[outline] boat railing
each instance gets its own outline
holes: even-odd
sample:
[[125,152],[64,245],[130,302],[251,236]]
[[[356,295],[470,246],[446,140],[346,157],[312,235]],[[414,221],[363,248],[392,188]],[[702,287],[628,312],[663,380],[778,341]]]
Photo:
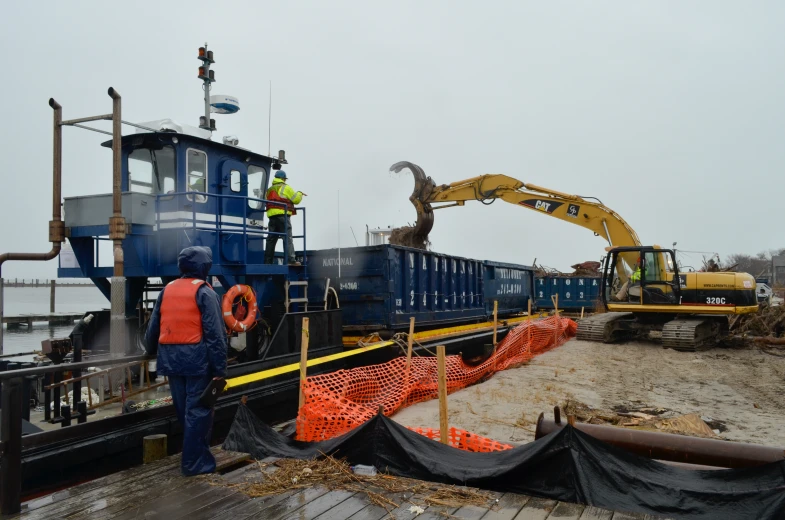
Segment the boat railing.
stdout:
[[[2,454],[0,458],[0,514],[6,514],[19,511],[21,496],[22,444],[22,421],[25,409],[29,409],[29,402],[25,404],[25,394],[29,396],[31,380],[41,377],[55,378],[66,372],[85,370],[92,367],[113,366],[122,369],[129,367],[118,367],[117,365],[136,363],[144,363],[155,358],[141,355],[120,358],[106,357],[71,363],[53,365],[0,372],[0,383],[2,387],[0,401],[0,450]],[[76,414],[70,414],[71,407],[66,410],[71,419],[83,424],[89,412],[85,411],[87,404],[80,400]]]
[[[256,238],[265,241],[274,236],[283,240],[283,259],[288,258],[289,246],[285,232],[272,232],[264,224],[265,208],[276,207],[286,210],[286,203],[238,195],[218,194],[194,191],[182,192],[156,195],[154,230],[171,229],[181,229],[185,231],[208,230],[225,233],[235,233],[242,236],[242,245],[240,263],[249,265],[249,239]],[[302,252],[307,251],[306,238],[306,207],[299,206],[295,208],[297,216],[302,216],[302,234],[292,236],[294,242],[302,240]],[[222,240],[216,240],[216,258],[222,258]],[[158,258],[160,258],[161,235],[158,233]],[[241,201],[230,210],[224,208],[235,201]],[[255,204],[259,208],[251,208],[251,203]],[[303,253],[303,266],[307,260]]]

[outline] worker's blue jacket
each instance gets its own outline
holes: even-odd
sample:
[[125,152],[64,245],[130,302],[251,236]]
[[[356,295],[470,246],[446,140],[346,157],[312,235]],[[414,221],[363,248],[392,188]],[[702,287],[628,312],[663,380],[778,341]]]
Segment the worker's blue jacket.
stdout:
[[[198,376],[225,377],[227,361],[227,337],[222,314],[220,300],[217,294],[205,284],[200,287],[196,293],[196,302],[201,315],[202,337],[198,344],[167,344],[159,346],[160,328],[160,310],[166,288],[161,291],[151,316],[145,336],[148,354],[157,355],[157,374],[168,376]],[[212,253],[209,247],[194,246],[183,249],[178,258],[178,266],[182,274],[181,278],[197,278],[205,281],[212,264]]]

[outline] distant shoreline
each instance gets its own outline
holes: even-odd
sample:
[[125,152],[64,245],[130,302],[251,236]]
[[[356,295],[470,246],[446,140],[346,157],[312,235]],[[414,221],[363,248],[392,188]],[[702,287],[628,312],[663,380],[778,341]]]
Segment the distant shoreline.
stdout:
[[[51,280],[21,280],[19,281],[4,279],[4,287],[9,288],[7,287],[22,288],[24,287],[29,288],[44,288],[51,287]],[[70,282],[66,283],[58,281],[55,281],[55,287],[96,287],[92,282]]]

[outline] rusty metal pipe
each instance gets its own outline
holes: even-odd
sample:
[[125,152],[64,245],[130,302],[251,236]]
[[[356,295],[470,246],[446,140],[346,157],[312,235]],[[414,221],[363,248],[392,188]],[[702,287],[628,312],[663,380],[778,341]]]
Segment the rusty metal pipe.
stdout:
[[7,261],[47,261],[56,257],[60,251],[61,243],[64,239],[64,226],[61,220],[61,195],[62,147],[62,107],[53,99],[49,99],[49,105],[54,109],[53,122],[54,137],[53,142],[53,185],[52,208],[52,219],[49,226],[49,240],[52,244],[52,249],[46,253],[5,253],[0,255],[0,274],[2,269],[2,264]]
[[91,116],[69,120],[65,120],[60,123],[64,126],[68,126],[80,123],[95,121],[106,120],[112,120],[112,114],[103,114],[105,115]]
[[111,86],[108,90],[108,95],[113,99],[112,124],[113,137],[112,142],[113,164],[113,214],[110,220],[110,237],[113,241],[114,277],[123,277],[123,264],[122,241],[125,237],[125,222],[122,216],[121,167],[122,150],[121,145],[122,134],[121,103],[121,95]]
[[[62,107],[54,99],[50,98],[49,105],[54,110],[53,117],[53,185],[52,208],[52,219],[49,224],[49,240],[52,244],[51,250],[46,253],[8,253],[0,254],[0,322],[2,322],[3,308],[3,302],[2,265],[7,261],[47,261],[53,259],[59,254],[65,233],[64,226],[61,217],[61,199],[62,145]],[[0,354],[3,354],[3,336],[2,323],[0,323]]]
[[[599,440],[633,453],[654,459],[694,465],[701,465],[725,468],[739,468],[759,466],[764,464],[785,460],[785,450],[780,448],[671,434],[628,429],[610,426],[576,423],[575,428]],[[565,427],[565,423],[559,424],[546,418],[541,414],[538,420],[535,433],[536,440]]]

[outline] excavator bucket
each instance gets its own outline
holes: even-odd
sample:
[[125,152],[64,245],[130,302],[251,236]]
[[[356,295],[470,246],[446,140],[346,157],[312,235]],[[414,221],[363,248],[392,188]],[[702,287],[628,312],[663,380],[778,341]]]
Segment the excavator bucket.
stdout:
[[403,169],[408,168],[412,173],[414,177],[414,189],[409,199],[415,207],[417,219],[411,233],[413,239],[427,243],[429,234],[433,227],[434,220],[433,211],[430,203],[425,202],[433,191],[435,184],[431,178],[426,176],[422,168],[408,161],[402,161],[391,165],[390,172],[400,173]]

